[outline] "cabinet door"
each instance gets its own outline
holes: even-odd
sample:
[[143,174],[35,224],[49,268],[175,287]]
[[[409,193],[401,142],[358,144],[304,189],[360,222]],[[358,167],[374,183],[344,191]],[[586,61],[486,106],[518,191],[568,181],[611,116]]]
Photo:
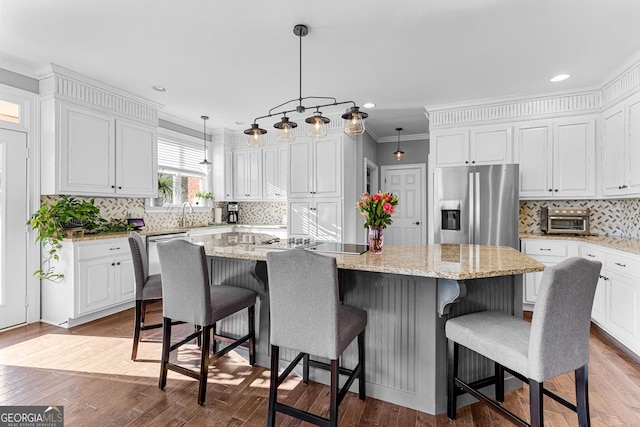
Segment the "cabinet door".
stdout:
[[628,137],[626,144],[628,148],[628,156],[625,157],[624,168],[628,175],[628,188],[626,189],[628,194],[636,194],[640,193],[640,169],[637,164],[640,157],[640,101],[630,103],[627,109]]
[[100,195],[115,195],[115,169],[114,120],[109,116],[77,107],[59,103],[60,114],[58,116],[60,132],[60,166],[58,170],[60,186],[59,191],[63,194]]
[[531,126],[519,127],[516,131],[516,141],[517,161],[519,162],[520,184],[520,198],[528,198],[547,197],[550,195],[552,175],[551,158],[552,160],[551,145],[551,131],[548,125]]
[[607,270],[609,299],[607,307],[607,329],[618,339],[625,344],[637,349],[640,345],[638,344],[640,315],[639,310],[640,287],[636,280],[628,276]]
[[471,164],[481,165],[486,164],[501,164],[512,163],[513,159],[513,148],[512,127],[498,128],[476,129],[471,131],[470,150],[470,160]]
[[246,190],[246,179],[247,153],[244,151],[237,151],[233,153],[233,190],[234,198],[238,200],[242,199],[246,199],[248,194]]
[[617,108],[606,111],[603,116],[603,163],[602,167],[603,173],[603,195],[617,195],[624,194],[625,190],[621,187],[626,184],[625,155],[624,120],[624,116],[622,108]]
[[101,258],[78,262],[79,275],[78,290],[78,301],[77,314],[84,314],[107,307],[115,303],[113,283],[115,263],[112,257],[108,259]]
[[225,179],[224,186],[225,196],[225,200],[230,201],[232,200],[233,190],[233,182],[234,184],[233,175],[233,152],[230,150],[224,150],[224,175]]
[[312,185],[311,181],[312,173],[312,145],[310,140],[306,142],[297,142],[289,145],[289,161],[288,188],[289,192],[288,194],[290,198],[307,198],[312,196]]
[[277,176],[279,199],[283,200],[287,200],[288,190],[288,181],[289,159],[289,152],[288,147],[278,147],[278,156],[277,167],[278,169]]
[[246,168],[246,189],[248,198],[254,200],[262,198],[262,150],[252,150],[248,152],[246,161],[248,162]]
[[132,261],[131,256],[122,256],[115,259],[114,281],[115,295],[115,302],[122,302],[133,301],[135,298],[135,285],[133,261]]
[[342,173],[341,150],[341,142],[336,138],[327,138],[322,140],[317,140],[312,142],[314,149],[313,153],[314,163],[312,170],[314,174],[312,181],[313,183],[313,195],[317,197],[341,197]]
[[306,199],[304,200],[298,200],[289,202],[288,209],[288,235],[292,237],[313,236],[315,224],[311,217],[312,199]]
[[116,166],[115,170],[116,176],[115,184],[116,188],[116,194],[121,196],[144,197],[157,197],[157,140],[156,129],[121,120],[116,120]]
[[590,119],[579,122],[557,123],[554,129],[553,195],[560,198],[595,196],[595,149],[594,120]]
[[342,237],[342,203],[340,199],[316,199],[312,211],[311,217],[315,225],[315,238],[324,241],[340,242]]
[[281,159],[281,153],[287,151],[281,147],[270,147],[263,149],[263,198],[269,200],[279,200],[286,197],[286,192],[284,188],[283,174],[281,170],[287,170],[287,165]]
[[468,132],[457,132],[455,133],[435,136],[434,148],[435,158],[435,166],[439,167],[454,166],[458,166],[468,164],[470,155],[469,151],[468,136]]

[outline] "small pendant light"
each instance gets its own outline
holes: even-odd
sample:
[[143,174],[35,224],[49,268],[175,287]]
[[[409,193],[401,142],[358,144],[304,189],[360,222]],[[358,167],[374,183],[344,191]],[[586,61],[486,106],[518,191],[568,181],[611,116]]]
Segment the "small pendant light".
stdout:
[[274,127],[280,130],[277,136],[277,142],[293,142],[295,139],[295,134],[294,130],[297,126],[297,123],[289,121],[289,117],[283,116],[282,120],[274,125]]
[[399,145],[400,141],[400,132],[404,129],[402,128],[396,128],[396,130],[398,133],[398,141],[397,150],[393,153],[395,157],[396,160],[401,161],[403,158],[404,151],[401,150]]
[[253,147],[260,147],[265,145],[264,140],[262,136],[268,132],[264,129],[260,128],[257,123],[252,123],[251,128],[244,131],[245,134],[249,135],[248,142],[248,146]]
[[210,118],[207,116],[202,115],[201,118],[202,119],[204,123],[203,130],[203,143],[204,159],[201,163],[200,161],[199,163],[203,171],[208,172],[209,172],[211,168],[211,164],[212,163],[207,160],[207,151],[206,130],[206,121]]
[[316,111],[312,117],[305,119],[305,122],[309,124],[308,136],[313,139],[317,139],[326,137],[327,131],[326,124],[330,122],[330,119],[323,117],[321,111]]
[[345,133],[352,135],[359,135],[364,133],[365,129],[364,119],[368,118],[368,113],[362,112],[359,111],[359,107],[355,106],[350,108],[350,111],[342,115],[342,118],[346,120],[345,125]]

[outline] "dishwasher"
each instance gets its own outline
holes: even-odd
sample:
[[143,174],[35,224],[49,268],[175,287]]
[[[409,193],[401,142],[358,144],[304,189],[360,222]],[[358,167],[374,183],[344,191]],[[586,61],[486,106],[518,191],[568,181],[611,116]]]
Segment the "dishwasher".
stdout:
[[164,242],[181,239],[185,239],[189,235],[185,232],[178,232],[180,233],[175,233],[159,235],[155,235],[147,236],[146,241],[147,250],[148,256],[149,274],[157,274],[161,272],[159,259],[157,249],[157,244]]

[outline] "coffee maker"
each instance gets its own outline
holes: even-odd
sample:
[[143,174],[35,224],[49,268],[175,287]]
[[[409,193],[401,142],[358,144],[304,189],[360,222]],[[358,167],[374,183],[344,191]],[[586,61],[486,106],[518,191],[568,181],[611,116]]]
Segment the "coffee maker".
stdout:
[[238,222],[238,218],[239,212],[238,203],[236,202],[229,202],[227,208],[228,215],[227,218],[227,223],[232,224],[234,224]]

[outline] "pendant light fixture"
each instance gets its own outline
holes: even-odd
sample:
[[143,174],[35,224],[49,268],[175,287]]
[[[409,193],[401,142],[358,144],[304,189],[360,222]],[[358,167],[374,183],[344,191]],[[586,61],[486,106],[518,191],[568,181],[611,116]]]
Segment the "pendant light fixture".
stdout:
[[209,172],[211,168],[211,164],[212,163],[207,160],[207,152],[206,129],[206,121],[210,118],[207,116],[202,115],[201,118],[202,119],[204,124],[203,127],[203,142],[204,160],[200,162],[199,163],[203,171],[208,172]]
[[[334,97],[302,96],[302,40],[309,32],[308,26],[302,24],[294,25],[293,32],[299,39],[299,97],[280,104],[270,109],[268,114],[255,118],[251,128],[244,131],[249,137],[248,145],[253,147],[265,145],[262,136],[268,131],[259,127],[258,120],[282,114],[284,118],[273,126],[279,130],[278,142],[292,142],[295,138],[296,123],[290,121],[286,114],[291,112],[303,113],[308,109],[316,109],[314,115],[305,119],[309,126],[308,135],[315,139],[325,137],[327,133],[326,125],[331,121],[322,115],[319,108],[349,104],[353,104],[342,117],[345,121],[345,132],[351,135],[359,135],[365,132],[364,120],[368,117],[367,113],[359,111],[359,107],[352,101],[346,101],[338,102]],[[328,100],[329,102],[323,104],[308,106],[302,105],[305,100]],[[295,102],[299,103],[295,108],[286,106]],[[282,107],[283,111],[274,111]]]
[[403,152],[400,148],[400,132],[404,129],[402,128],[396,128],[396,130],[398,133],[398,141],[397,150],[393,153],[395,157],[396,160],[400,161],[403,159],[404,151]]

